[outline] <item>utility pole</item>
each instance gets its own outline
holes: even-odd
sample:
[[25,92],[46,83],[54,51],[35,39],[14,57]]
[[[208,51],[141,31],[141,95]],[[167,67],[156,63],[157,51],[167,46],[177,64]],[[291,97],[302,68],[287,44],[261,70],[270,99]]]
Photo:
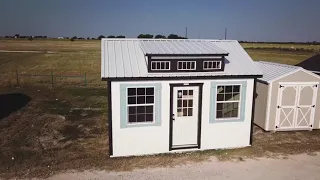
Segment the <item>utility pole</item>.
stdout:
[[187,29],[187,28],[186,26],[185,37],[186,39],[187,37],[187,32],[188,34]]
[[227,38],[227,28],[225,28],[225,41]]

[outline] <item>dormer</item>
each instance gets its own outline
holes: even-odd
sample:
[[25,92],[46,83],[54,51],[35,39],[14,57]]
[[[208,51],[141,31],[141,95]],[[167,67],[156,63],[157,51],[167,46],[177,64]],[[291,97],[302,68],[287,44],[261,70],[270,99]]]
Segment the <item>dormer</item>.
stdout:
[[225,56],[228,56],[228,52],[225,51],[210,42],[181,40],[182,41],[165,41],[163,40],[159,41],[151,40],[153,41],[144,40],[140,41],[140,45],[145,55],[147,63],[149,73],[166,72],[207,72],[224,71],[225,63]]

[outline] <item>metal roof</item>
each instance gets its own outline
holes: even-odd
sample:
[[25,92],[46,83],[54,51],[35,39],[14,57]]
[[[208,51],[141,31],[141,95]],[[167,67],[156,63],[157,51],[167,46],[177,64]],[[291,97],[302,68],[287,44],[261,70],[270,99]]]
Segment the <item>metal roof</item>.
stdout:
[[204,54],[208,55],[223,54],[228,54],[228,52],[218,47],[212,43],[208,41],[185,40],[140,40],[140,45],[142,49],[145,54],[175,54],[173,55],[180,54],[195,54],[199,55]]
[[303,68],[300,67],[283,64],[270,62],[260,61],[256,62],[255,62],[260,68],[263,72],[263,77],[258,79],[260,80],[267,83],[271,83],[273,81],[285,76],[303,69]]
[[[185,77],[208,76],[244,75],[262,75],[262,71],[257,67],[250,57],[238,42],[234,40],[148,40],[148,42],[153,41],[162,42],[170,42],[170,44],[179,44],[178,48],[185,50],[186,43],[177,43],[179,42],[195,42],[190,44],[188,43],[188,48],[192,44],[202,44],[213,47],[213,51],[217,52],[216,49],[222,49],[230,54],[226,57],[226,62],[224,72],[185,72],[163,73],[149,73],[147,67],[147,58],[142,47],[147,41],[140,39],[107,39],[102,39],[101,44],[102,51],[101,56],[101,78],[106,78],[140,77]],[[169,49],[170,46],[166,47],[165,43],[161,43],[164,47]],[[195,52],[191,51],[186,53],[194,54]],[[148,52],[153,52],[156,50],[148,50]],[[210,51],[209,48],[206,52]],[[168,54],[169,50],[166,51]]]

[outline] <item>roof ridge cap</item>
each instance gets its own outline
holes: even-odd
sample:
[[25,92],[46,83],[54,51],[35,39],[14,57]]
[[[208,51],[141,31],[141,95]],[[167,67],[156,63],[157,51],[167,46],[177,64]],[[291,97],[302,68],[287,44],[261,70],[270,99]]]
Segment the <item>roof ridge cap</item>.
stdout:
[[257,61],[257,63],[266,64],[275,65],[285,67],[296,69],[304,69],[302,67],[291,65],[279,63],[266,61]]

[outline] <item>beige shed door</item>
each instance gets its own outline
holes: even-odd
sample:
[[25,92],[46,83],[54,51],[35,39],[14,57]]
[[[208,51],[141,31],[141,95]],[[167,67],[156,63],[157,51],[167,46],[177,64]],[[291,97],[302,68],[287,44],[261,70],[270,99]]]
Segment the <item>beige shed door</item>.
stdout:
[[317,95],[317,91],[318,85],[313,84],[307,85],[309,84],[299,85],[291,85],[288,84],[284,85],[279,85],[280,90],[279,91],[277,112],[276,121],[276,130],[305,129],[310,129],[313,127],[316,99]]

